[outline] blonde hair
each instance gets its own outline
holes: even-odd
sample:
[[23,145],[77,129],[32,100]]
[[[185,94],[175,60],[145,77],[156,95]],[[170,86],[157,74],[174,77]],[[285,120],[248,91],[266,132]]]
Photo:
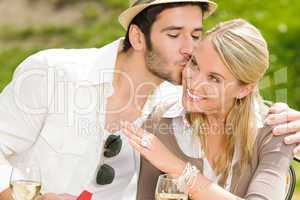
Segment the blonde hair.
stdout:
[[[231,73],[243,84],[258,83],[266,71],[269,65],[269,53],[266,41],[261,34],[259,30],[248,22],[242,19],[236,19],[221,23],[207,33],[207,38],[213,45],[223,62]],[[252,157],[253,148],[258,128],[257,128],[254,102],[261,99],[257,89],[249,95],[241,99],[237,99],[235,104],[229,113],[226,119],[224,139],[225,143],[223,152],[213,165],[213,169],[217,175],[222,174],[219,184],[224,187],[230,170],[235,148],[237,146],[240,153],[239,157],[240,161],[239,173],[243,173],[243,171],[250,162]],[[193,127],[194,134],[200,137],[201,144],[205,154],[208,154],[207,138],[204,126],[208,124],[204,114],[198,113],[189,113],[187,117],[190,121]]]

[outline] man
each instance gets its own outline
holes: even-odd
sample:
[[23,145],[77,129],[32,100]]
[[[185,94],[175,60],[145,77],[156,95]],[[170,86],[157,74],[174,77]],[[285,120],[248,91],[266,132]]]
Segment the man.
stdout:
[[[14,165],[18,159],[25,159],[33,158],[40,163],[43,180],[43,193],[52,192],[56,194],[46,194],[41,199],[74,199],[85,189],[94,193],[93,199],[129,199],[132,188],[126,187],[129,185],[135,188],[136,180],[129,184],[135,173],[139,168],[139,156],[135,154],[119,131],[119,122],[123,120],[135,122],[140,126],[152,110],[154,106],[151,96],[155,96],[158,87],[164,79],[176,84],[181,84],[181,73],[202,33],[202,19],[210,15],[216,8],[215,4],[207,0],[164,0],[142,1],[132,1],[130,8],[121,14],[120,22],[127,31],[125,41],[118,40],[100,49],[70,50],[49,50],[40,52],[27,59],[19,66],[14,75],[12,82],[5,88],[0,97],[0,129],[1,165],[3,169],[8,168],[9,164]],[[278,113],[273,122],[280,123],[285,122],[283,111],[290,110],[283,106],[274,106]],[[10,191],[5,189],[8,181],[4,181],[1,199],[9,199]],[[298,119],[300,114],[294,111],[291,120]],[[121,136],[121,140],[117,137],[107,140],[112,133]],[[112,143],[116,143],[114,151],[108,148]],[[107,151],[106,157],[103,152],[104,142]],[[298,131],[299,129],[284,131],[284,133]],[[10,172],[6,170],[7,178]]]

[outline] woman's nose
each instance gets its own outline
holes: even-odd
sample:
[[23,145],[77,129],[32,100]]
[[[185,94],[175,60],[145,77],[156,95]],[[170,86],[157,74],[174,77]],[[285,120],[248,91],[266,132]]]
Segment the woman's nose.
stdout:
[[203,82],[202,78],[200,76],[202,75],[196,74],[195,73],[190,67],[188,67],[185,69],[185,73],[187,85],[190,89],[194,88],[195,89],[198,87],[199,83]]
[[206,91],[208,83],[205,77],[205,75],[200,74],[200,72],[195,73],[193,70],[189,70],[187,69],[186,77],[187,87],[191,89],[199,92],[202,91],[202,92]]

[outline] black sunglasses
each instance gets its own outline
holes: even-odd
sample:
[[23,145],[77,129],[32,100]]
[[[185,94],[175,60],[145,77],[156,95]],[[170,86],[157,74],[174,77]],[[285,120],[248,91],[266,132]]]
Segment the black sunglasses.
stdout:
[[[109,158],[113,157],[119,154],[121,150],[122,146],[122,141],[120,135],[110,135],[107,139],[104,145],[104,157]],[[106,164],[103,164],[100,168],[97,174],[96,181],[97,184],[100,185],[105,185],[110,184],[113,182],[115,175],[115,170],[110,166]]]

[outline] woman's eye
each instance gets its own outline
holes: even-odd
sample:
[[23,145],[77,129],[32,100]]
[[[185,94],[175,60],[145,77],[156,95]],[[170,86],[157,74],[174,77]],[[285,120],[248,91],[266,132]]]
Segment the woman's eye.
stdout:
[[219,83],[220,82],[219,78],[218,78],[214,76],[209,76],[209,79],[214,82]]

